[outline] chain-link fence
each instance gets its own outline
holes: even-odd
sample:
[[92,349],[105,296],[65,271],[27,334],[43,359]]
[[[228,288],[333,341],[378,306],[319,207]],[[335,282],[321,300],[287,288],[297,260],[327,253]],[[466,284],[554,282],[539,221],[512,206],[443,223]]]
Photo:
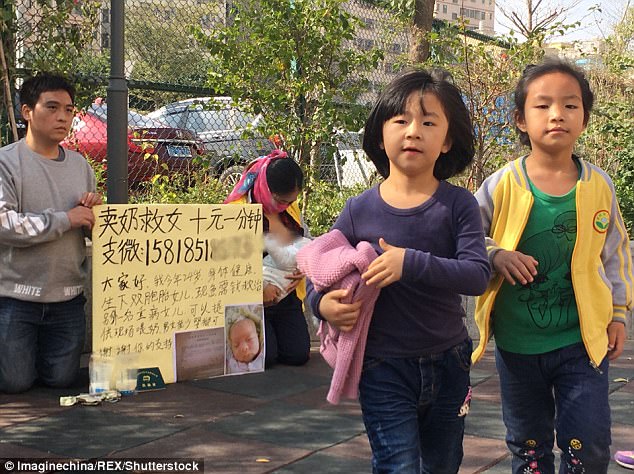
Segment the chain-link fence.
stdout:
[[[204,169],[224,180],[233,180],[246,163],[280,145],[279,137],[262,125],[270,121],[273,108],[254,111],[249,102],[250,97],[225,97],[207,85],[217,65],[204,38],[230,24],[235,20],[235,3],[220,0],[125,0],[125,75],[129,86],[128,141],[128,181],[132,186],[150,179],[155,175]],[[2,143],[13,141],[9,110],[11,103],[19,122],[20,110],[16,102],[21,77],[40,70],[58,70],[74,77],[78,88],[76,103],[79,111],[74,119],[70,136],[63,142],[64,146],[77,150],[96,162],[107,163],[107,133],[108,105],[105,100],[112,38],[110,1],[42,0],[16,0],[2,3],[4,17],[2,41],[5,59],[11,76],[6,78],[10,91],[4,90]],[[361,53],[382,52],[382,57],[371,70],[364,72],[364,87],[355,97],[356,104],[370,104],[376,97],[377,93],[399,70],[409,47],[409,32],[396,17],[370,1],[350,0],[341,7],[358,20],[353,36],[345,40],[343,49]],[[359,131],[363,123],[351,120],[348,129],[333,128],[328,140],[323,140],[319,176],[341,186],[371,182],[374,177],[373,168],[361,151]],[[24,133],[24,125],[18,125],[18,134]],[[291,9],[294,2],[287,0]]]

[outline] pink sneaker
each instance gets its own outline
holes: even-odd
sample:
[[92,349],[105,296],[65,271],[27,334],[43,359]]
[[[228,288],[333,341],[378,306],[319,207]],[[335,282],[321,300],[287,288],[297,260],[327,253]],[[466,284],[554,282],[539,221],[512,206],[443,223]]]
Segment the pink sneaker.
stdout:
[[627,469],[634,470],[634,451],[617,451],[614,457],[615,461],[621,466]]

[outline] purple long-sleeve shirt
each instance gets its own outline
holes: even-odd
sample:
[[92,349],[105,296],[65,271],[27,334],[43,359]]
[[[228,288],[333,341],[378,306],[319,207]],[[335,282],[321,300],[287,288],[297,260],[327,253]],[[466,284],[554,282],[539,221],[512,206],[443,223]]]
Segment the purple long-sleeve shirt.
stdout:
[[[353,246],[362,241],[370,242],[379,255],[383,252],[378,243],[381,236],[390,245],[406,248],[401,280],[383,288],[376,303],[369,330],[365,354],[374,357],[415,357],[443,351],[457,344],[467,337],[460,295],[479,295],[485,291],[490,274],[478,204],[470,192],[441,180],[437,190],[431,198],[420,206],[408,209],[398,209],[390,206],[381,198],[378,185],[349,200],[332,228],[339,229]],[[308,301],[314,313],[320,318],[318,307],[322,294],[316,292],[309,283]]]

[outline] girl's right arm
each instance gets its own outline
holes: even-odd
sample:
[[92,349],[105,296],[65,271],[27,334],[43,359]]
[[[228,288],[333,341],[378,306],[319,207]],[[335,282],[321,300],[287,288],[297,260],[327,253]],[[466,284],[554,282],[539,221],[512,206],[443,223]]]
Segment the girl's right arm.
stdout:
[[314,315],[319,319],[327,321],[334,326],[343,332],[350,331],[354,326],[359,316],[362,301],[358,301],[350,304],[341,302],[348,296],[348,290],[342,289],[334,290],[324,293],[317,292],[314,287],[311,281],[307,279],[307,300]]
[[[323,293],[316,291],[311,281],[307,278],[307,295],[306,300],[315,316],[321,320],[325,320],[343,332],[350,331],[354,326],[359,316],[362,302],[346,303],[341,302],[348,296],[348,290],[339,289]],[[331,229],[337,229],[341,231],[351,243],[352,231],[352,224],[349,215],[349,208],[350,202],[348,201],[345,206],[344,209]]]
[[348,304],[341,301],[348,296],[348,289],[339,289],[330,291],[324,294],[319,303],[319,312],[323,319],[327,320],[331,324],[335,326],[343,332],[350,331],[354,326],[359,316],[362,302],[361,300]]

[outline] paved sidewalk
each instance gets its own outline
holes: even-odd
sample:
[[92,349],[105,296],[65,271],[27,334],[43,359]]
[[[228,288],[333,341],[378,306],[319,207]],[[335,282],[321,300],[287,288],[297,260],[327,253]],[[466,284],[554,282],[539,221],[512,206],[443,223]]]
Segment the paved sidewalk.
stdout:
[[[333,407],[325,401],[331,371],[316,352],[308,365],[300,368],[279,366],[262,373],[167,385],[165,390],[125,397],[118,403],[89,406],[59,407],[59,396],[78,394],[87,390],[87,374],[84,370],[81,384],[72,389],[60,390],[36,388],[22,395],[0,395],[0,458],[74,458],[78,459],[111,458],[203,458],[206,473],[370,473],[370,452],[357,402],[346,402]],[[482,362],[472,370],[474,393],[471,411],[467,418],[464,461],[460,473],[509,473],[510,460],[505,446],[497,377],[491,349]],[[626,352],[610,369],[613,423],[613,451],[634,448],[634,341],[628,341]],[[615,474],[629,472],[612,462],[609,472]]]

